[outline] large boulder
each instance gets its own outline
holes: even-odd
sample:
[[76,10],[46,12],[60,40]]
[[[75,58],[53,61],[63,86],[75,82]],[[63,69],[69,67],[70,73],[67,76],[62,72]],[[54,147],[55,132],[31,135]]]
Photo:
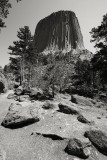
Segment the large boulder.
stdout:
[[85,137],[89,138],[89,139],[96,148],[102,153],[106,155],[107,155],[107,135],[101,131],[99,130],[89,130],[91,131],[86,131],[85,133]]
[[69,105],[65,103],[60,103],[58,104],[60,112],[62,112],[68,114],[80,114],[78,109],[74,108],[74,107]]
[[10,106],[8,112],[4,119],[2,123],[2,126],[10,128],[16,128],[25,126],[29,124],[31,124],[35,122],[39,121],[39,117],[38,112],[36,109],[34,114],[33,112],[33,108],[31,104],[26,102],[27,103],[20,104],[22,103],[14,103],[16,104],[12,103]]
[[84,143],[79,140],[75,138],[74,139],[70,139],[68,143],[66,148],[65,149],[66,152],[71,155],[77,156],[81,158],[88,158],[90,156],[91,152],[90,151],[91,143]]

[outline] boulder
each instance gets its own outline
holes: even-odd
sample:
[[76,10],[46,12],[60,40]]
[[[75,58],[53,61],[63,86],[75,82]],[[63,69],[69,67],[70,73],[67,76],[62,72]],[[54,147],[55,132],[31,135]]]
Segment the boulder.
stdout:
[[49,91],[45,92],[44,93],[42,89],[38,88],[34,87],[36,88],[32,88],[30,91],[30,94],[29,95],[31,99],[38,100],[45,100],[52,99],[52,93]]
[[75,94],[77,93],[77,91],[75,87],[76,86],[74,86],[70,83],[69,83],[65,86],[66,87],[62,89],[61,92],[62,93]]
[[80,114],[79,116],[78,114],[77,120],[81,122],[81,123],[90,124],[94,124],[94,122],[92,121],[87,120],[84,116]]
[[15,89],[19,87],[21,85],[17,82],[14,82],[14,87],[13,85],[14,89]]
[[91,143],[84,143],[79,140],[75,138],[71,139],[70,139],[68,143],[66,149],[65,147],[65,152],[69,153],[68,154],[76,156],[82,158],[88,158],[90,156],[91,152],[90,151]]
[[44,103],[42,107],[44,109],[54,109],[55,107],[56,106],[52,103],[48,101]]
[[16,99],[17,95],[16,95],[12,93],[10,93],[7,97],[7,99]]
[[38,110],[35,110],[35,115],[33,112],[33,109],[31,104],[29,103],[22,103],[24,104],[18,103],[12,103],[9,108],[8,111],[8,112],[4,119],[2,123],[2,126],[9,128],[16,128],[25,126],[29,124],[31,124],[35,122],[39,121],[39,117],[38,112],[36,112]]
[[24,90],[22,86],[19,86],[19,87],[15,89],[15,94],[19,96],[24,94]]
[[35,88],[37,87],[33,88],[30,90],[30,94],[29,95],[32,99],[36,99],[37,100],[42,98],[43,96],[43,91],[39,88]]
[[[44,96],[45,100],[50,100],[48,99],[52,100],[53,99],[53,95],[52,90],[50,87],[48,90],[44,91]],[[55,89],[54,87],[55,91],[57,90]],[[55,94],[55,93],[54,92],[54,94]]]
[[18,98],[14,99],[20,102],[25,102],[30,101],[30,99],[29,95],[21,95],[19,96],[16,97]]
[[69,114],[79,114],[79,110],[75,108],[74,108],[71,106],[64,103],[59,103],[58,106],[59,106],[59,110],[64,113]]
[[86,106],[93,106],[92,99],[81,96],[77,95],[71,95],[71,102],[81,105]]
[[96,148],[102,153],[106,155],[107,155],[107,135],[101,131],[99,130],[89,130],[91,131],[86,131],[84,135],[85,135],[85,137],[89,138],[89,139]]

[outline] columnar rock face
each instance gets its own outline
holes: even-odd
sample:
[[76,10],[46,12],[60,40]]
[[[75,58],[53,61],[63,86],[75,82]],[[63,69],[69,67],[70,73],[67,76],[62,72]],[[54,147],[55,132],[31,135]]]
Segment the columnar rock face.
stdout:
[[47,17],[43,19],[38,23],[35,31],[34,40],[35,45],[36,49],[37,54],[38,53],[42,52],[49,53],[49,51],[70,51],[73,49],[78,49],[76,48],[83,49],[84,49],[83,37],[81,31],[78,20],[74,12],[70,11],[59,11],[55,13],[54,13]]

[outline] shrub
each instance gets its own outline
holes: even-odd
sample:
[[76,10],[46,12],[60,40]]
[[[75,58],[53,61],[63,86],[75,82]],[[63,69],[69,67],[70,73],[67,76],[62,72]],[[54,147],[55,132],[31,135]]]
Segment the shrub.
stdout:
[[76,86],[71,88],[71,94],[79,94],[77,95],[88,97],[93,98],[94,94],[93,92],[93,88],[89,86],[85,85],[80,85],[82,86]]

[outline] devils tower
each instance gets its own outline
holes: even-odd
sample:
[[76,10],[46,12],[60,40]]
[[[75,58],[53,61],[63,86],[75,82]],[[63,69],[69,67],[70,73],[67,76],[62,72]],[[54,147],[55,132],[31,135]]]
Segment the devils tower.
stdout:
[[72,49],[76,49],[78,48],[82,50],[83,49],[84,49],[83,37],[81,31],[78,20],[74,12],[70,11],[59,11],[54,13],[53,13],[47,17],[39,21],[36,28],[34,38],[34,43],[36,48],[36,52],[38,53],[43,52],[45,53],[51,51],[71,51]]

